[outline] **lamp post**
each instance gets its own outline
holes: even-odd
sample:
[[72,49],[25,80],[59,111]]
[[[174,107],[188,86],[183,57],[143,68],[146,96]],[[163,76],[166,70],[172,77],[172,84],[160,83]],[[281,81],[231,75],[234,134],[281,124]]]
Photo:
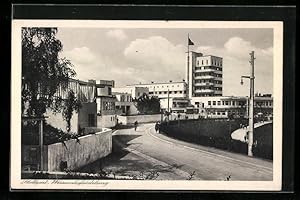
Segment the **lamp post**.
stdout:
[[250,92],[249,111],[249,130],[248,147],[248,156],[253,156],[252,145],[253,147],[253,142],[254,124],[254,78],[255,80],[254,71],[254,62],[255,58],[254,56],[254,52],[253,50],[250,54],[250,61],[249,61],[251,65],[251,72],[250,76],[241,76],[241,84],[243,84],[243,78],[247,78],[250,79]]

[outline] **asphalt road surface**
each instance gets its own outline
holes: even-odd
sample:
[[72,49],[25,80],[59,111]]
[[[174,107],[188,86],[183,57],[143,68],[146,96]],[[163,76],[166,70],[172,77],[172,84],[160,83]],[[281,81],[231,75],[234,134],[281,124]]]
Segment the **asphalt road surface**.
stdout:
[[135,132],[133,128],[117,130],[113,134],[113,152],[107,157],[84,168],[83,171],[97,173],[100,169],[120,175],[143,177],[147,179],[164,180],[234,180],[247,181],[252,180],[261,181],[272,180],[273,176],[272,169],[273,165],[271,161],[255,158],[251,158],[245,155],[238,154],[220,150],[213,148],[189,143],[170,138],[158,133],[155,133],[154,124],[140,124]]

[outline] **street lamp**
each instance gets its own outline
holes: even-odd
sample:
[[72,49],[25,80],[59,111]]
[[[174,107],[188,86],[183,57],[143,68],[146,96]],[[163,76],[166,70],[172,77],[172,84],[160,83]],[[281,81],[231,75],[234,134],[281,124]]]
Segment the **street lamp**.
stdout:
[[248,148],[248,156],[253,156],[252,145],[253,147],[253,142],[254,124],[254,78],[255,80],[254,71],[254,62],[255,58],[254,56],[254,52],[253,50],[250,54],[250,61],[249,61],[251,65],[251,75],[249,76],[241,76],[241,85],[243,85],[243,78],[247,78],[250,79],[250,92],[249,111],[249,131]]

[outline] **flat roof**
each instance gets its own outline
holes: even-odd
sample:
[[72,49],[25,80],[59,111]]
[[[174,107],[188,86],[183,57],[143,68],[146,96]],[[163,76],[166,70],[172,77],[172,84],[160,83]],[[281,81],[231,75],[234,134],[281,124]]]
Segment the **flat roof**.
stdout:
[[[208,98],[206,99],[212,98],[227,99],[229,98],[234,99],[246,99],[250,97],[248,96],[205,96],[201,97],[191,97],[193,100],[193,98],[197,99],[196,98],[201,99]],[[255,96],[254,99],[273,99],[273,97],[269,97]]]
[[171,84],[176,83],[174,84],[179,83],[186,83],[183,81],[173,81],[171,82],[162,82],[158,83],[160,82],[156,83],[157,82],[150,83],[146,83],[134,84],[126,85],[129,86],[133,86],[144,85],[148,85],[163,84]]

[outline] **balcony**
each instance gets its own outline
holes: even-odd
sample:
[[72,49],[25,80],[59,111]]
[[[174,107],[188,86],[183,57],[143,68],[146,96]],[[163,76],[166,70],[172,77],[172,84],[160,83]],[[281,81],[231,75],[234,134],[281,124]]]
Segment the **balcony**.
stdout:
[[217,77],[211,75],[207,75],[205,76],[195,76],[195,79],[213,79]]
[[211,69],[198,69],[193,72],[197,73],[201,72],[199,73],[204,72],[214,72],[217,70]]
[[204,89],[200,90],[198,89],[193,92],[198,93],[214,93],[215,91],[216,90],[210,89]]
[[193,85],[198,86],[212,86],[215,84],[213,83],[196,83]]

